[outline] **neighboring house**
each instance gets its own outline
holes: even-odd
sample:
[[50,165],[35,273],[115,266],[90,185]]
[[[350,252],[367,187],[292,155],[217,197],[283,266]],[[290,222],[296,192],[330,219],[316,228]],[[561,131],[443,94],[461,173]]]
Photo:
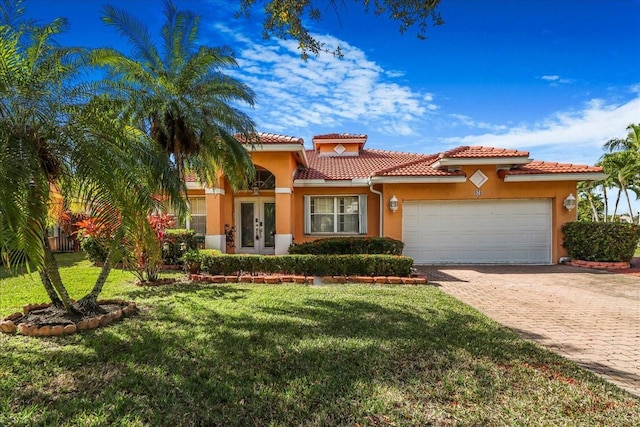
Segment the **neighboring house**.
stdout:
[[[405,241],[405,255],[413,257],[416,263],[487,263],[542,264],[554,263],[567,254],[562,246],[561,224],[576,219],[576,210],[565,209],[565,204],[575,203],[577,181],[604,179],[602,168],[531,160],[528,152],[487,147],[462,147],[432,155],[365,149],[367,135],[333,134],[314,136],[312,150],[305,150],[303,139],[272,134],[260,134],[261,144],[249,149],[258,172],[255,182],[251,182],[246,190],[233,191],[222,175],[215,188],[205,188],[197,182],[188,182],[190,204],[197,207],[191,218],[194,228],[205,235],[205,247],[238,253],[285,254],[291,244],[332,236],[385,236]],[[227,244],[229,227],[236,227],[232,246]]]

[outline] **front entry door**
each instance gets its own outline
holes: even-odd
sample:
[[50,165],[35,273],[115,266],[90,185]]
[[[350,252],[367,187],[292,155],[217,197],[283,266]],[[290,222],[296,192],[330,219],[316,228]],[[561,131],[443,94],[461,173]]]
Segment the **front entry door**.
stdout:
[[241,199],[237,200],[236,209],[236,229],[238,234],[237,239],[238,253],[274,254],[275,246],[275,198],[254,197],[254,198]]

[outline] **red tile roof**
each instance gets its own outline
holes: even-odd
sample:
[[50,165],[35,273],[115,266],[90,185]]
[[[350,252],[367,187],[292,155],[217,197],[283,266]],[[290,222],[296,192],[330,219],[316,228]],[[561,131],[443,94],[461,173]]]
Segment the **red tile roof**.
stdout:
[[[304,143],[303,139],[298,137],[288,136],[271,133],[263,133],[261,132],[256,134],[259,138],[259,143],[264,144],[299,144],[303,145]],[[241,135],[235,135],[236,139],[243,143],[247,142],[245,138]]]
[[362,150],[358,156],[320,156],[315,150],[307,150],[306,154],[309,161],[309,166],[306,170],[297,172],[295,179],[314,179],[337,180],[346,180],[362,178],[367,178],[381,171],[415,162],[423,162],[429,160],[433,160],[433,156],[419,154],[371,149],[372,150]]
[[376,176],[465,176],[464,172],[460,171],[449,171],[445,169],[435,168],[432,165],[439,155],[432,155],[425,159],[418,160],[379,171],[374,174]]
[[[295,180],[341,180],[364,179],[374,176],[403,177],[442,176],[459,176],[465,174],[461,171],[449,171],[445,168],[437,167],[442,159],[505,158],[505,163],[509,163],[507,158],[520,159],[529,157],[529,152],[509,149],[480,146],[463,146],[437,154],[431,155],[373,149],[362,149],[357,156],[320,156],[317,150],[305,150],[308,161],[308,168],[296,171]],[[565,173],[601,173],[603,168],[592,166],[567,164],[541,161],[532,161],[526,164],[520,164],[508,170],[500,170],[498,174],[502,178],[508,175],[558,174]],[[304,147],[303,138],[267,133],[257,133],[261,144],[299,144]],[[314,136],[313,140],[332,140],[367,139],[367,134],[332,133]],[[191,174],[187,176],[187,182],[197,182],[197,177]],[[236,135],[240,142],[246,141],[241,135]],[[448,164],[453,164],[450,159]]]
[[532,161],[531,163],[513,168],[509,170],[501,170],[498,176],[503,177],[507,175],[521,175],[544,174],[577,173],[602,173],[603,171],[602,167],[583,165],[578,165],[566,163],[549,162],[541,161]]
[[528,157],[530,152],[509,149],[479,146],[462,146],[457,148],[450,150],[440,154],[440,158],[485,158],[508,157]]
[[317,135],[313,137],[314,140],[319,139],[366,139],[368,135],[364,134],[354,134],[344,133],[340,134],[336,133],[330,133],[332,134]]

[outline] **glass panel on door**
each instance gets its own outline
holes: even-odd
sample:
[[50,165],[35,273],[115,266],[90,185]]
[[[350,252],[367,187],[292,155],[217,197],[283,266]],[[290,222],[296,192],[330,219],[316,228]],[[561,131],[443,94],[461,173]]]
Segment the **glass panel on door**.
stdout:
[[269,248],[275,248],[275,203],[271,202],[265,202],[263,205],[263,211],[264,233],[264,247]]
[[258,221],[257,220],[254,215],[254,202],[243,202],[240,207],[241,223],[241,247],[249,247],[253,248],[255,244],[254,221]]

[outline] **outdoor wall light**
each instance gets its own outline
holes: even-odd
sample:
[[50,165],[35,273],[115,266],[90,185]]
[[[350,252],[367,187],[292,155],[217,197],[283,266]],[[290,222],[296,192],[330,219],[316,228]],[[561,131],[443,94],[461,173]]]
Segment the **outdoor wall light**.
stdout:
[[398,209],[398,200],[394,194],[389,201],[389,207],[392,212],[396,212]]
[[565,208],[569,211],[572,211],[576,206],[576,197],[572,194],[571,194],[565,198],[563,204]]
[[179,246],[181,251],[186,251],[187,247],[187,246],[186,242],[181,242]]
[[252,188],[252,193],[254,196],[258,196],[259,194],[259,190],[260,190],[258,186],[256,185],[255,184]]
[[163,249],[166,253],[167,252],[170,250],[170,246],[168,242],[164,242],[163,245]]

